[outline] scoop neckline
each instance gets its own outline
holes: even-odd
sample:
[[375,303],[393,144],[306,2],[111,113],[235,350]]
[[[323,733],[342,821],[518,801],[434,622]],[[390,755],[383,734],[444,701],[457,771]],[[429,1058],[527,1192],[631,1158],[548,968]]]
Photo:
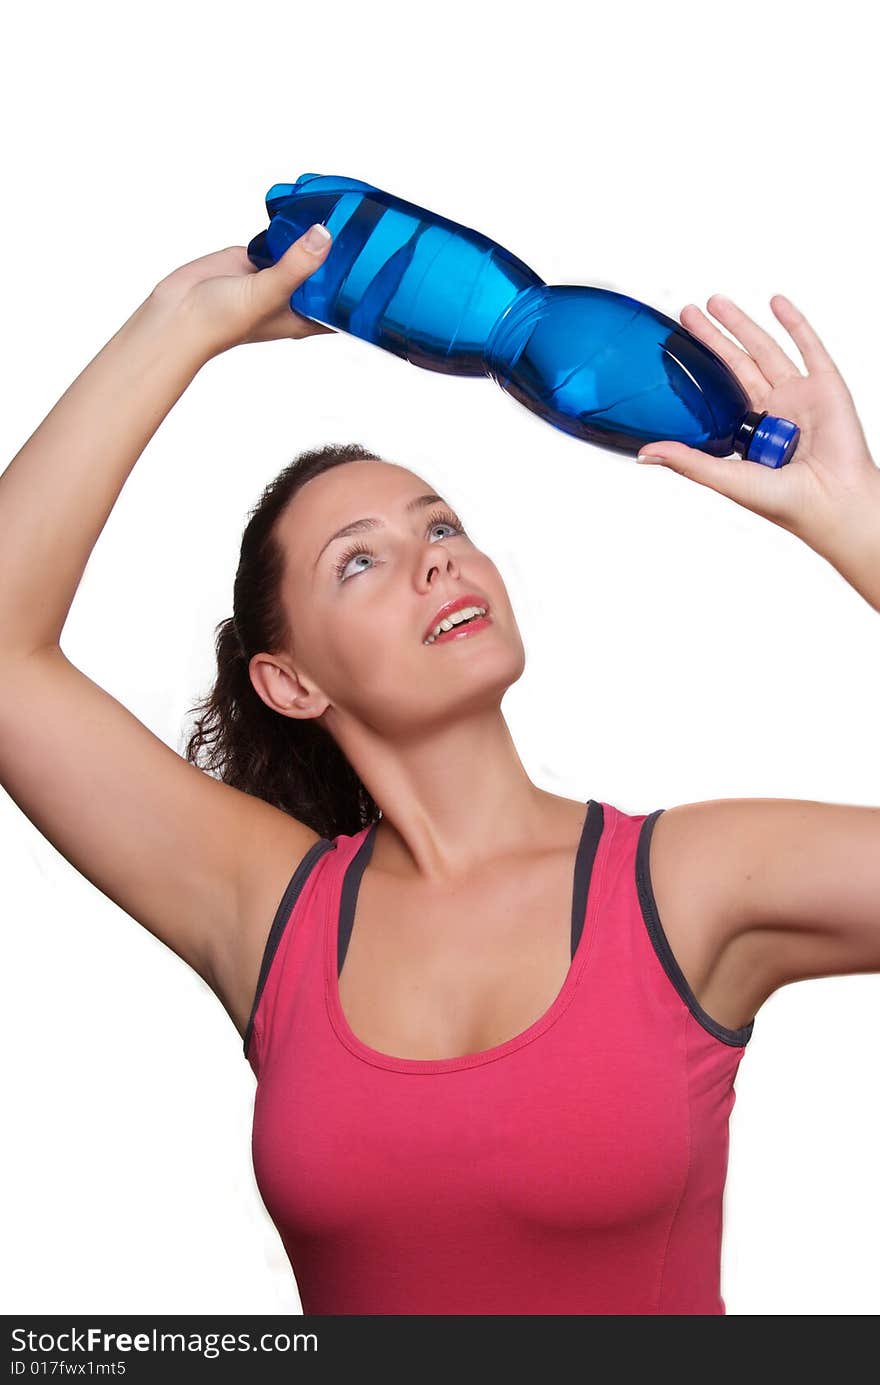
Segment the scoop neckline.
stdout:
[[560,1017],[571,1001],[587,960],[595,928],[595,904],[598,888],[592,884],[600,870],[599,851],[608,838],[605,803],[591,798],[586,802],[584,821],[574,860],[571,906],[572,923],[579,916],[583,924],[575,951],[563,982],[555,998],[541,1016],[519,1033],[497,1045],[472,1053],[437,1059],[409,1058],[385,1053],[363,1042],[350,1027],[342,1007],[337,974],[338,948],[343,927],[353,923],[361,879],[372,854],[378,821],[363,830],[362,840],[340,872],[338,891],[329,892],[325,921],[325,995],[328,1014],[336,1035],[350,1052],[367,1063],[386,1069],[409,1073],[434,1074],[471,1068],[503,1059],[539,1037]]

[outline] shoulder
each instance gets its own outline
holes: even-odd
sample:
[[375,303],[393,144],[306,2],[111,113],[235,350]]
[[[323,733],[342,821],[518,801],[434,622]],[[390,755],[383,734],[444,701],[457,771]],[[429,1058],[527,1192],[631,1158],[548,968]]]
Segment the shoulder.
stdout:
[[745,850],[753,819],[750,805],[757,800],[739,799],[717,799],[673,806],[660,811],[652,827],[650,852],[652,874],[668,894],[680,891],[696,898],[702,907],[709,910],[720,934],[735,932],[743,918],[737,907],[739,878],[747,862]]
[[768,953],[772,938],[751,926],[748,911],[743,907],[751,865],[750,845],[754,840],[756,820],[754,805],[763,800],[741,799],[717,799],[674,806],[648,816],[642,830],[640,885],[643,909],[647,891],[670,947],[688,983],[705,1010],[731,1029],[746,1024],[774,988],[772,958]]
[[306,880],[323,854],[334,847],[336,841],[325,838],[285,813],[265,805],[267,811],[263,816],[261,833],[247,842],[248,867],[243,877],[237,913],[237,926],[226,939],[215,960],[213,987],[241,1035],[245,1033],[269,950],[277,946],[281,931]]

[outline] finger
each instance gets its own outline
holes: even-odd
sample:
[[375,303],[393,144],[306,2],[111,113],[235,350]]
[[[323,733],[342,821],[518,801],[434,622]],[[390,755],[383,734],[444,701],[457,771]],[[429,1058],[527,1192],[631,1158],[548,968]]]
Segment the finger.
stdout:
[[797,345],[808,372],[837,371],[838,368],[819,337],[803,314],[784,295],[778,294],[769,300],[774,313]]
[[286,338],[299,340],[312,335],[329,334],[337,334],[337,330],[318,321],[304,316],[294,310],[287,304],[261,320],[260,326],[256,328],[252,339],[261,341],[278,340]]
[[311,318],[307,318],[293,311],[289,311],[284,322],[279,325],[278,336],[286,335],[296,339],[301,339],[312,335],[331,334],[338,334],[336,330]]
[[717,458],[686,445],[664,440],[644,445],[637,460],[649,464],[661,465],[705,486],[766,517],[773,518],[782,513],[783,496],[779,484],[779,472],[739,458]]
[[218,273],[222,272],[246,274],[259,272],[256,265],[251,261],[247,251],[247,247],[242,245],[228,247],[217,254],[226,257],[225,265],[218,265]]
[[311,248],[307,242],[310,235],[315,231],[315,226],[293,242],[275,264],[260,271],[250,282],[259,303],[268,311],[289,299],[293,293],[324,261],[332,241],[330,234],[320,235],[327,229],[319,225],[320,229],[316,236],[320,237],[317,248]]
[[755,322],[739,307],[723,295],[715,294],[706,302],[709,309],[742,344],[757,363],[766,379],[774,386],[793,378],[802,378],[799,368],[786,354],[778,342]]
[[759,405],[772,386],[752,357],[717,328],[701,311],[695,304],[689,304],[680,312],[680,318],[687,329],[704,342],[727,364],[743,386],[753,403]]

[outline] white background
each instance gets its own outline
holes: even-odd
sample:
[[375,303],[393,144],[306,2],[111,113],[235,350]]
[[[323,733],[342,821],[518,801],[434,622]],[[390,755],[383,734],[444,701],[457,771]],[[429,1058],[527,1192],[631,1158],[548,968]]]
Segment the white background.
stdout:
[[[7,20],[0,109],[4,138],[2,456],[11,459],[74,378],[166,272],[199,255],[248,240],[266,225],[266,190],[309,171],[353,176],[492,236],[551,283],[596,284],[630,294],[677,318],[682,306],[725,292],[801,359],[768,305],[782,291],[808,315],[847,378],[876,458],[880,433],[877,375],[876,59],[859,6],[645,4],[413,5],[169,4],[17,7]],[[179,751],[188,708],[212,680],[214,625],[229,613],[242,526],[263,485],[299,450],[354,439],[436,483],[504,573],[526,644],[529,665],[503,706],[532,779],[563,795],[602,798],[631,813],[723,796],[795,797],[869,805],[880,803],[880,616],[823,560],[795,537],[697,483],[563,435],[486,381],[432,374],[344,334],[240,347],[209,363],[160,427],[126,485],[88,565],[63,635],[66,655]],[[296,1284],[252,1178],[249,1140],[255,1081],[221,1003],[184,963],[85,880],[0,791],[4,1031],[3,1296],[5,1312],[299,1312]],[[722,1288],[729,1314],[874,1314],[880,1309],[877,1078],[880,978],[864,974],[784,987],[762,1007],[738,1076],[726,1201]]]

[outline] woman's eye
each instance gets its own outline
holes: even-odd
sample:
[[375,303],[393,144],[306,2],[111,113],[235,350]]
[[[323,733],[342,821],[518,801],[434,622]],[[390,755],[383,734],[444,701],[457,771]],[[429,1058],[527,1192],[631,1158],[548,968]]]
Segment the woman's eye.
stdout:
[[[375,556],[370,549],[363,545],[358,544],[347,549],[340,556],[335,566],[336,577],[343,582],[368,569],[363,566],[352,567],[356,560],[365,557],[373,560]],[[453,534],[464,535],[464,528],[458,520],[451,516],[447,519],[432,519],[427,532],[432,533],[437,529],[447,528],[452,530]]]
[[446,527],[452,529],[453,533],[463,536],[465,532],[462,524],[454,512],[448,510],[441,512],[435,512],[433,516],[429,517],[430,532],[439,527]]
[[348,550],[342,554],[336,565],[336,576],[343,581],[349,576],[365,570],[363,567],[354,568],[352,573],[348,573],[348,568],[357,559],[363,557],[373,557],[372,553],[367,548],[357,548]]

